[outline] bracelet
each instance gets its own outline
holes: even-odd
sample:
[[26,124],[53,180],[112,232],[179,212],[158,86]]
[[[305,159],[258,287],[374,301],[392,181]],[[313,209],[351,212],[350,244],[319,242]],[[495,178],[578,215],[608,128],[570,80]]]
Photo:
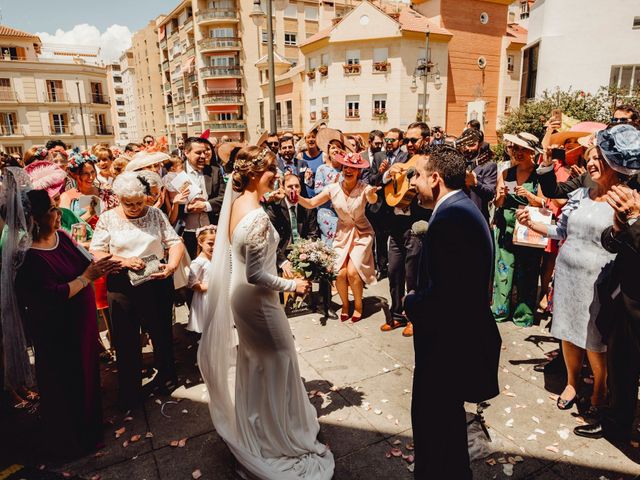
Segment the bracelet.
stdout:
[[82,284],[82,288],[86,288],[89,283],[84,277],[80,276],[79,275],[76,279],[80,281]]

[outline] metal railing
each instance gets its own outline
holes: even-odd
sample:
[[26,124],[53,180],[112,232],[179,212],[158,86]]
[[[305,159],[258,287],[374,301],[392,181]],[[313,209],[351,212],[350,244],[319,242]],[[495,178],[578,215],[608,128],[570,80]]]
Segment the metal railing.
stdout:
[[193,17],[189,17],[187,20],[180,28],[187,29],[187,30],[193,27]]
[[162,70],[164,71],[169,69],[169,62],[170,61],[166,60],[162,62]]
[[96,104],[103,104],[108,105],[109,103],[109,98],[107,95],[96,93],[92,93],[91,96],[91,103]]
[[70,125],[61,124],[57,124],[59,125],[51,125],[49,128],[49,134],[52,135],[57,135],[70,134],[71,132],[69,126]]
[[243,130],[246,128],[246,124],[245,120],[232,120],[228,121],[211,121],[205,122],[205,127],[214,131],[232,131]]
[[48,92],[47,93],[47,97],[45,101],[54,103],[67,102],[66,96],[64,92],[62,91],[58,91],[54,92],[50,91]]
[[113,127],[109,126],[97,125],[94,130],[94,134],[99,136],[106,135],[112,135],[114,134],[113,129]]
[[238,37],[211,37],[202,39],[197,43],[202,50],[213,49],[238,48],[242,45]]
[[204,67],[200,69],[201,75],[204,77],[226,77],[230,76],[234,77],[236,76],[240,77],[242,72],[240,66],[212,66],[208,67]]
[[237,10],[233,9],[207,9],[196,12],[196,16],[198,23],[204,22],[212,20],[229,20],[238,18],[238,14]]
[[242,93],[237,91],[222,91],[214,93],[209,93],[202,96],[202,100],[204,104],[229,103],[229,104],[238,103],[243,103],[244,99]]
[[24,133],[23,129],[21,125],[12,125],[0,124],[0,136],[6,136],[23,135]]

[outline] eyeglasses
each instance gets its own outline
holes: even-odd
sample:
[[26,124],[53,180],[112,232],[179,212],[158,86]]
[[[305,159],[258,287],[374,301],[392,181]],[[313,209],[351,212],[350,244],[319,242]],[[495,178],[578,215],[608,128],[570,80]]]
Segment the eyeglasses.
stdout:
[[148,140],[144,142],[144,143],[148,145],[153,144],[153,140]]
[[271,142],[267,142],[266,141],[267,145],[272,146],[279,146],[279,142],[277,141],[273,141]]
[[408,144],[417,144],[420,140],[421,142],[421,138],[412,138],[408,137],[406,138],[405,139],[405,143]]
[[620,118],[612,117],[610,120],[610,124],[614,124],[629,123],[631,122],[631,119],[627,118]]
[[387,143],[393,143],[399,140],[400,139],[390,138],[384,138],[384,142]]

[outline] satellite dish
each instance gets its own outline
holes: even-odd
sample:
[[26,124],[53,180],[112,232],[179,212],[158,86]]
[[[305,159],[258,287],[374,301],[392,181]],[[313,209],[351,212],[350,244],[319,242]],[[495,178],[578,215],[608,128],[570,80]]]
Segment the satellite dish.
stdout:
[[477,59],[477,61],[478,67],[483,70],[484,69],[485,69],[487,65],[487,61],[485,57],[481,56]]

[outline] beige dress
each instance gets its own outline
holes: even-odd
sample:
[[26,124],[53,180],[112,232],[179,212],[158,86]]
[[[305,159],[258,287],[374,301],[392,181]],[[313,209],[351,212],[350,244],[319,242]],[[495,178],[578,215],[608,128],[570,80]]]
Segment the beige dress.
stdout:
[[341,187],[342,182],[337,182],[325,187],[330,194],[332,205],[338,217],[337,228],[333,245],[337,254],[336,269],[340,269],[348,258],[350,258],[363,281],[367,284],[372,284],[376,283],[373,253],[374,231],[365,214],[365,208],[367,203],[364,192],[366,187],[365,183],[359,181],[348,196]]

